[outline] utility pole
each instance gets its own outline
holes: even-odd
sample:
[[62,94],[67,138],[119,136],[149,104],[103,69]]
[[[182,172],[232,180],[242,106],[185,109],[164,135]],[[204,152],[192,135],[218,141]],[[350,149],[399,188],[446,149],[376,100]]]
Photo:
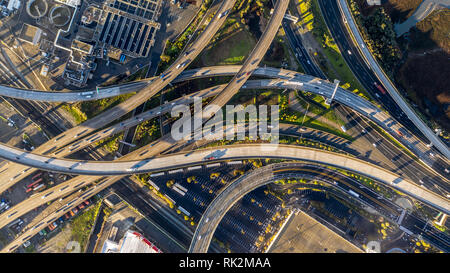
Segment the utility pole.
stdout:
[[131,143],[126,142],[121,140],[119,140],[119,142],[125,145],[132,147],[136,147],[136,145]]
[[307,114],[310,104],[308,102],[308,105],[302,121],[301,126],[302,133],[301,134],[300,141],[302,140],[303,130],[302,131],[303,127],[303,124]]

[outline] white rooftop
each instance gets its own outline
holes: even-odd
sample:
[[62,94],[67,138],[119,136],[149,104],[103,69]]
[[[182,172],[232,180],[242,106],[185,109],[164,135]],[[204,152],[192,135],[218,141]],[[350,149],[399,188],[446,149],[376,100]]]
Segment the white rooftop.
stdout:
[[381,0],[367,0],[367,4],[372,6],[373,5],[381,5]]
[[11,0],[8,2],[7,9],[11,11],[15,9],[19,9],[21,3],[20,0]]
[[128,230],[125,234],[123,239],[118,243],[113,242],[107,239],[104,244],[102,249],[102,253],[161,253],[162,251],[158,249],[155,245],[146,239],[143,235],[139,233],[134,231]]
[[69,6],[76,8],[79,4],[80,5],[81,0],[54,0],[57,2],[68,5]]

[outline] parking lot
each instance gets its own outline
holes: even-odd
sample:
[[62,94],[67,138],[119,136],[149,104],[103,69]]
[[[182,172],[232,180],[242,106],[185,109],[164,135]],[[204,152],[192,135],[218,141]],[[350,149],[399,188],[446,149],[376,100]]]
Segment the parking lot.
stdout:
[[[159,192],[174,201],[176,209],[180,210],[185,220],[197,223],[207,206],[224,186],[232,181],[240,175],[254,168],[251,163],[234,162],[233,163],[211,164],[198,167],[194,170],[173,170],[163,173],[154,174],[149,178],[158,188]],[[248,194],[228,211],[216,230],[215,235],[215,240],[228,243],[218,243],[225,251],[238,252],[257,252],[261,250],[258,246],[262,246],[264,241],[271,235],[265,232],[266,228],[273,222],[272,218],[281,211],[281,201],[267,193],[267,188],[263,187]]]

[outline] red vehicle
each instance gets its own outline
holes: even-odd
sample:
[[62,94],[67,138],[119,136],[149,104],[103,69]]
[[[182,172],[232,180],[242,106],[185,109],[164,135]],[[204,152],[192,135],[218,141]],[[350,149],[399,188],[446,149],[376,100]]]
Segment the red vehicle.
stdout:
[[80,210],[82,210],[85,206],[83,203],[79,205],[78,208]]
[[49,231],[53,231],[55,228],[55,226],[53,224],[53,223],[48,226],[48,228],[51,230]]
[[374,84],[377,88],[382,94],[386,94],[386,92],[383,87],[382,87],[375,82],[374,83]]
[[400,130],[396,130],[397,134],[402,137],[404,136]]
[[26,192],[27,193],[33,190],[34,189],[30,187],[30,188],[27,189]]
[[206,158],[206,160],[212,160],[216,158],[213,156]]
[[84,202],[84,203],[86,206],[90,204],[91,203],[87,200],[85,201]]
[[70,218],[70,216],[69,212],[65,214],[65,218],[66,220]]
[[43,180],[41,179],[43,178],[39,178],[39,179],[28,185],[27,188],[31,188]]
[[32,179],[33,181],[37,178],[42,175],[42,172],[37,173],[34,177],[33,175]]

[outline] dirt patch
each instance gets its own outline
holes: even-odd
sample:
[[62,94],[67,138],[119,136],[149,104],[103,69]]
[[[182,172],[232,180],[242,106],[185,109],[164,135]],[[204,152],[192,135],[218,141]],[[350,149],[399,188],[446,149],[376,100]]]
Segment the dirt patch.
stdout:
[[396,79],[407,91],[409,95],[418,106],[422,112],[433,118],[437,122],[446,130],[450,131],[450,92],[448,87],[450,83],[450,49],[450,36],[448,36],[450,29],[450,14],[449,10],[436,11],[422,21],[418,23],[416,28],[411,29],[409,39],[404,44],[405,51],[407,52],[407,57],[405,61],[396,73]]
[[246,57],[250,52],[252,48],[256,43],[252,36],[244,29],[241,28],[233,33],[227,33],[223,38],[219,40],[215,46],[211,48],[203,54],[201,59],[204,66],[208,66],[226,64],[242,64]]
[[406,62],[399,71],[398,76],[398,80],[401,85],[405,87],[411,97],[416,103],[422,111],[434,117],[446,130],[450,130],[450,93],[448,88],[450,81],[450,56],[447,52],[437,51],[427,54],[410,54]]
[[396,23],[400,23],[404,21],[413,14],[422,1],[423,0],[389,0],[383,5],[386,11],[390,16],[393,22]]
[[[389,0],[387,1],[381,1],[385,3],[382,4],[387,14],[390,16],[393,23],[400,23],[404,21],[413,14],[422,1],[423,0]],[[366,17],[376,10],[379,6],[374,6],[368,5],[366,0],[355,0],[358,4],[360,8],[361,14]]]
[[418,30],[415,37],[413,37],[413,46],[419,47],[421,42],[426,41],[430,41],[450,54],[450,12],[449,8],[444,10],[439,10],[434,12],[429,16],[417,24],[416,26]]
[[278,62],[285,59],[285,53],[284,48],[282,44],[284,41],[280,39],[275,39],[271,45],[264,59],[264,61],[266,61],[270,63],[273,62]]
[[59,233],[37,248],[37,252],[42,253],[66,253],[67,251],[66,246],[67,248],[68,243],[72,240],[72,230],[70,224],[67,224]]

